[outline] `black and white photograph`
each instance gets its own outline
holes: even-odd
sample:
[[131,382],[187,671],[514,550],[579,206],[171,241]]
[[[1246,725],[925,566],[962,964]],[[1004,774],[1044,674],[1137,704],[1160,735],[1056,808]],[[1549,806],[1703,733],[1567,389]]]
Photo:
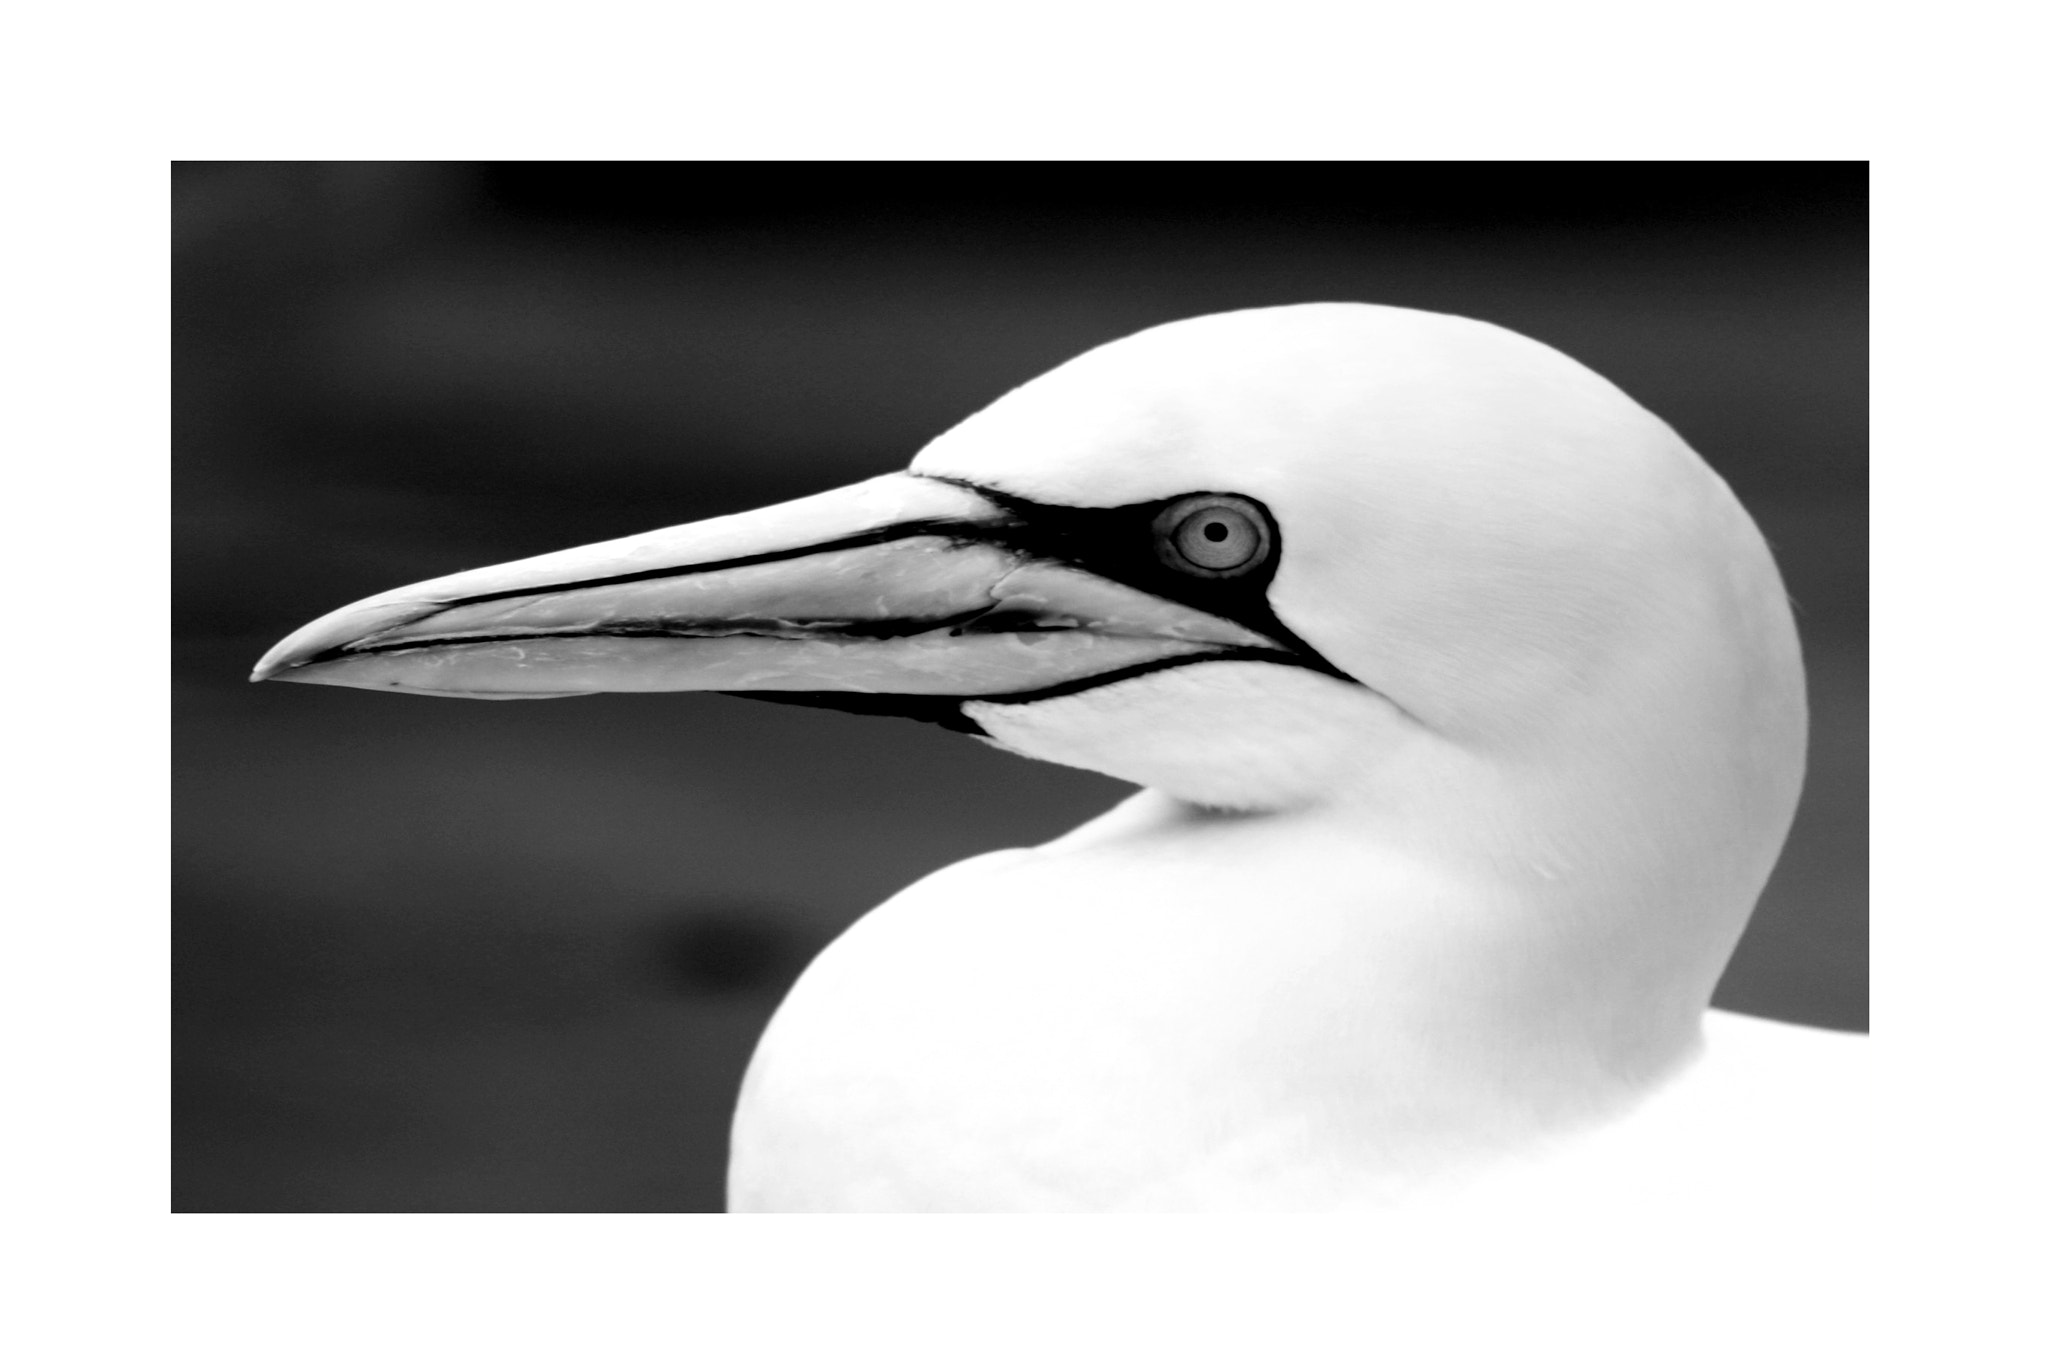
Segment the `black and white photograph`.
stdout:
[[172,1208],[179,1213],[1323,1213],[1507,1227],[1610,1218],[1618,1229],[1714,1210],[1767,1239],[1832,1198],[1869,1119],[1869,164],[1855,161],[1092,164],[180,161],[172,167],[173,829]]
[[2041,1197],[2038,665],[2038,99],[2022,12],[1979,4],[1927,17],[1809,0],[1715,6],[1040,4],[198,4],[25,10],[11,24],[7,405],[10,740],[8,1357],[38,1362],[496,1362],[1447,1365],[2032,1360]]

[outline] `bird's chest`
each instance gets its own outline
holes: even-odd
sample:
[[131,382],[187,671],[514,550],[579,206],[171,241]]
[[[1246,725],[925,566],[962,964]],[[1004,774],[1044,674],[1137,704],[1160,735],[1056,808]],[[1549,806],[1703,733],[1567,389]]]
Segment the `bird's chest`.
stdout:
[[756,1052],[735,1119],[731,1201],[735,1211],[1325,1207],[1337,1199],[1395,1197],[1414,1172],[1375,1168],[1358,1136],[1374,1128],[1372,1079],[1359,1074],[1344,1026],[1356,991],[1339,944],[1320,941],[1312,925],[1278,937],[1229,905],[1230,887],[1219,888],[1220,912],[1141,876],[1062,899],[1060,880],[1023,875],[935,878],[872,913],[816,961],[785,1002]]

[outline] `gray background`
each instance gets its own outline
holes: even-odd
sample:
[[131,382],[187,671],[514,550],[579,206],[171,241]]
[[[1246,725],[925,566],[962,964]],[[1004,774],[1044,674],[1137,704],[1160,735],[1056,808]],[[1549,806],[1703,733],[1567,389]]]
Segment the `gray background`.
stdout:
[[1321,299],[1371,300],[1466,314],[1516,328],[1586,361],[1675,425],[1743,496],[1780,555],[1806,638],[1814,718],[1810,781],[1789,848],[1718,997],[1728,1008],[1846,1028],[1866,1027],[1866,182],[1864,166],[1200,166],[1076,172],[1057,167],[770,167],[181,164],[173,174],[176,511],[175,1207],[182,1210],[711,1210],[720,1207],[726,1120],[751,1043],[801,964],[851,918],[927,870],[980,850],[1043,840],[1112,804],[1126,790],[1111,780],[1008,757],[927,726],[703,696],[613,696],[506,706],[244,683],[255,657],[294,626],[356,597],[434,574],[760,504],[900,467],[929,436],[1072,353],[1151,324],[1220,309]]

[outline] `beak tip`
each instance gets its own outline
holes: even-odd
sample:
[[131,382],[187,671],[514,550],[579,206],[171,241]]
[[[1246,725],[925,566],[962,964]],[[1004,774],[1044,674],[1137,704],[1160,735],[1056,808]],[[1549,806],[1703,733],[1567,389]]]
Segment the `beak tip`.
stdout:
[[250,683],[259,683],[272,680],[289,680],[289,672],[297,664],[303,661],[312,651],[298,644],[298,636],[295,634],[271,649],[258,660],[249,676]]
[[286,636],[259,659],[250,676],[250,682],[309,680],[296,676],[305,664],[334,648],[341,647],[414,618],[432,606],[405,595],[382,594],[330,612]]

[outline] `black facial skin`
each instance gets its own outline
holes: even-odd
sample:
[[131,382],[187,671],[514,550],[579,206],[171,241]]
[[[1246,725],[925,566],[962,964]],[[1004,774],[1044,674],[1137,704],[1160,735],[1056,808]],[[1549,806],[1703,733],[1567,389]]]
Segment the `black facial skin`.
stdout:
[[[738,691],[726,695],[860,713],[908,717],[976,736],[986,733],[959,708],[967,700],[1022,703],[1063,696],[1188,663],[1241,660],[1297,666],[1355,683],[1279,621],[1266,597],[1281,556],[1280,528],[1263,504],[1242,495],[1197,491],[1120,507],[1080,508],[1042,504],[961,480],[938,479],[975,492],[1007,513],[995,521],[923,520],[904,522],[821,543],[707,563],[496,591],[449,601],[449,608],[508,598],[696,574],[923,536],[994,545],[1037,559],[1065,564],[1248,627],[1282,648],[1219,647],[1209,652],[1152,661],[1039,689],[994,695],[877,694],[830,691]],[[1261,519],[1268,541],[1264,559],[1240,574],[1220,574],[1176,567],[1161,550],[1156,524],[1167,507],[1207,496],[1227,497]],[[1017,633],[1071,628],[1016,609],[991,608],[948,619],[817,623],[816,633],[863,638],[892,638],[943,630],[952,634]],[[308,664],[359,654],[408,652],[446,643],[414,635],[404,641],[339,647],[315,655]],[[689,637],[688,623],[621,621],[580,635]],[[534,638],[526,634],[500,637],[462,635],[461,644]],[[722,635],[745,622],[719,622]],[[763,634],[789,629],[763,623]]]
[[[1284,649],[1222,648],[1210,653],[1157,660],[1040,689],[987,696],[885,695],[832,692],[734,692],[727,695],[858,713],[908,717],[974,736],[987,733],[960,709],[962,701],[977,700],[1016,704],[1073,694],[1141,675],[1191,663],[1235,660],[1258,661],[1302,667],[1348,682],[1356,682],[1287,628],[1273,611],[1266,596],[1282,555],[1280,527],[1262,503],[1239,494],[1222,495],[1251,505],[1262,519],[1270,545],[1263,561],[1243,575],[1222,577],[1189,573],[1163,561],[1153,529],[1163,510],[1207,490],[1112,508],[1081,508],[1042,504],[961,480],[941,479],[986,497],[1010,515],[1001,521],[952,524],[928,523],[907,530],[907,534],[946,534],[960,541],[993,544],[1040,559],[1059,562],[1245,626],[1282,645]],[[1027,618],[1007,619],[991,613],[946,628],[956,633],[1042,629]]]

